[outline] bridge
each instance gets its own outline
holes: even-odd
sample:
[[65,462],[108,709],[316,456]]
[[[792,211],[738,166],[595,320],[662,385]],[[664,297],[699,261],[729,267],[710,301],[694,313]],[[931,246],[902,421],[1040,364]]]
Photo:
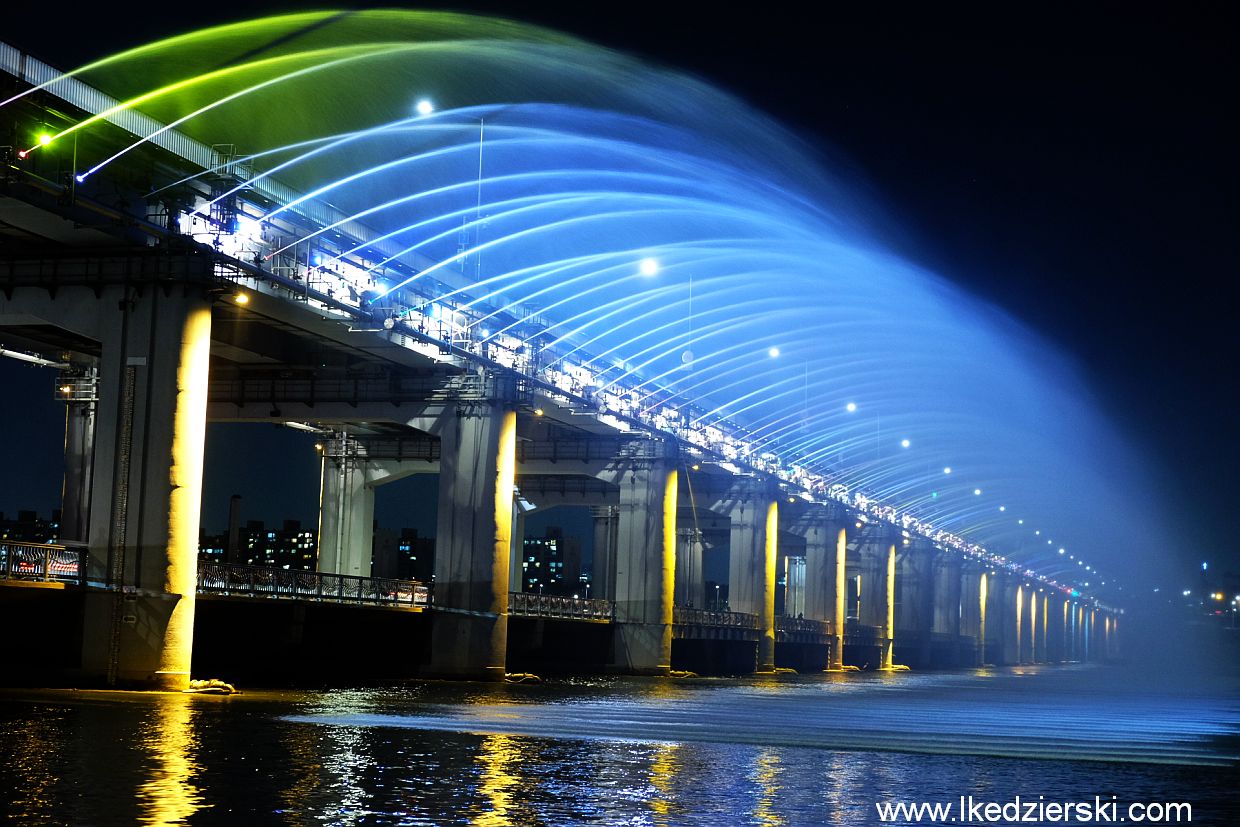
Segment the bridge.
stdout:
[[[701,663],[728,671],[950,665],[1078,660],[1115,654],[1120,614],[1052,573],[1040,573],[903,509],[853,490],[825,463],[686,398],[685,389],[590,351],[587,339],[562,334],[551,314],[502,302],[469,275],[465,255],[452,265],[428,259],[349,214],[260,172],[231,145],[204,143],[2,43],[0,67],[11,91],[0,117],[14,135],[60,134],[97,116],[99,127],[73,132],[75,152],[103,158],[137,141],[108,174],[85,175],[68,156],[9,147],[0,168],[5,242],[0,262],[0,344],[7,354],[60,371],[59,394],[67,409],[62,537],[75,546],[1,545],[3,584],[58,583],[80,595],[81,644],[73,674],[115,685],[182,687],[189,678],[199,600],[292,600],[398,608],[431,618],[425,674],[498,679],[508,670],[509,619],[598,626],[610,637],[601,656],[612,671],[656,675]],[[287,572],[200,562],[197,553],[205,428],[208,421],[283,423],[322,434],[318,572]],[[375,487],[414,474],[436,474],[439,488],[433,595],[422,585],[370,576]],[[519,577],[523,521],[531,509],[590,506],[594,520],[594,600],[523,594]],[[727,554],[729,611],[708,611],[702,570],[706,556]]]

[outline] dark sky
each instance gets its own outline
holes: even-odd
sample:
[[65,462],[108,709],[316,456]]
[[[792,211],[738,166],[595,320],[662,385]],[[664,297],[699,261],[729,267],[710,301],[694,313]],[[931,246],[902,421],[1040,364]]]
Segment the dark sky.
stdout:
[[[1185,558],[1237,556],[1228,523],[1236,497],[1235,384],[1236,175],[1236,31],[1222,3],[1070,7],[1000,4],[839,4],[808,17],[801,4],[688,5],[683,3],[469,3],[460,9],[495,13],[553,27],[700,75],[771,113],[821,147],[831,165],[860,178],[890,213],[884,225],[899,228],[892,242],[901,252],[1009,310],[1079,359],[1115,424],[1162,472],[1165,485],[1150,498],[1150,507],[1174,514]],[[123,15],[95,9],[66,26],[39,15],[7,17],[3,38],[65,68],[146,40],[230,18],[209,6],[164,5],[126,5]],[[0,477],[0,510],[16,508],[13,474]],[[295,7],[260,2],[246,5],[247,16]]]

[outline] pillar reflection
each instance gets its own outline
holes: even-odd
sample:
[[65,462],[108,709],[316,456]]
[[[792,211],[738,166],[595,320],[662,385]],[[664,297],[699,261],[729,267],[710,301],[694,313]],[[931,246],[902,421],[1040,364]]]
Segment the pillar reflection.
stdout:
[[194,727],[196,714],[191,697],[178,694],[157,695],[152,718],[144,728],[142,744],[154,760],[149,779],[137,787],[142,823],[158,825],[181,823],[204,807],[202,792],[195,782],[201,769],[197,762],[198,740]]
[[653,791],[649,802],[657,825],[669,825],[669,815],[674,812],[673,797],[673,785],[681,770],[679,758],[680,744],[659,744],[654,747],[650,768],[650,781]]
[[512,736],[495,734],[484,736],[476,758],[482,768],[481,783],[478,789],[490,809],[474,817],[471,823],[480,827],[498,827],[511,824],[517,805],[512,796],[521,780],[517,772],[522,758],[520,743]]
[[775,809],[779,791],[779,777],[783,770],[778,756],[772,749],[761,749],[756,756],[753,777],[757,785],[757,797],[753,813],[755,823],[767,827],[773,827],[786,824],[785,820]]

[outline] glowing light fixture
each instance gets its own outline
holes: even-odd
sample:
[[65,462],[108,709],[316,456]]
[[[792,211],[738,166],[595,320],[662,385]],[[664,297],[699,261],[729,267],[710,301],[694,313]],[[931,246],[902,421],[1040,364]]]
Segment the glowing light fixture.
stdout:
[[1063,548],[1059,548],[1057,552],[1061,555],[1065,554],[1065,549]]
[[855,402],[849,402],[846,406],[846,410],[851,413],[857,411],[857,406]]
[[982,494],[982,490],[979,488],[975,488],[973,492],[975,496],[979,496]]
[[540,417],[544,415],[544,410],[540,408],[535,408],[534,411],[535,416],[539,416]]
[[952,468],[950,467],[944,467],[943,472],[945,474],[951,474],[952,472]]
[[901,441],[901,447],[906,448],[904,449],[910,448],[911,444],[910,440],[906,438]]
[[53,138],[50,134],[46,133],[41,133],[38,137],[38,141],[41,146],[47,146],[51,144],[53,140]]
[[420,99],[415,106],[415,110],[419,116],[427,116],[433,113],[435,109],[433,102],[428,99]]
[[653,276],[658,274],[659,270],[659,263],[657,259],[650,257],[641,259],[639,266],[639,272],[644,276]]
[[769,357],[774,358],[780,357],[781,350],[777,347],[773,346],[768,349],[768,353]]
[[240,305],[248,304],[249,300],[249,296],[247,294],[238,292],[234,297],[235,302]]

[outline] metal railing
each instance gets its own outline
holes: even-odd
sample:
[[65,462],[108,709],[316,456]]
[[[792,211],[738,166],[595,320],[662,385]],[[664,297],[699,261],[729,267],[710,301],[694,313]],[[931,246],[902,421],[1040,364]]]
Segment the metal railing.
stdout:
[[674,606],[674,625],[723,627],[755,630],[759,628],[757,615],[737,612],[719,611],[711,611],[681,606]]
[[846,624],[844,634],[845,643],[850,645],[873,646],[879,645],[881,639],[879,627],[863,624],[850,619]]
[[510,592],[509,612],[511,616],[544,617],[565,619],[598,620],[611,621],[614,616],[614,605],[612,601],[601,599],[586,599],[519,592]]
[[54,544],[41,544],[5,540],[0,542],[0,579],[51,582],[81,583],[85,570],[85,548]]
[[784,616],[776,617],[776,631],[794,634],[807,634],[821,636],[828,636],[832,634],[830,622],[804,618]]
[[197,586],[199,593],[235,596],[255,596],[413,607],[425,607],[430,603],[427,585],[414,581],[344,575],[302,570],[288,570],[259,566],[237,565],[212,562],[199,562]]

